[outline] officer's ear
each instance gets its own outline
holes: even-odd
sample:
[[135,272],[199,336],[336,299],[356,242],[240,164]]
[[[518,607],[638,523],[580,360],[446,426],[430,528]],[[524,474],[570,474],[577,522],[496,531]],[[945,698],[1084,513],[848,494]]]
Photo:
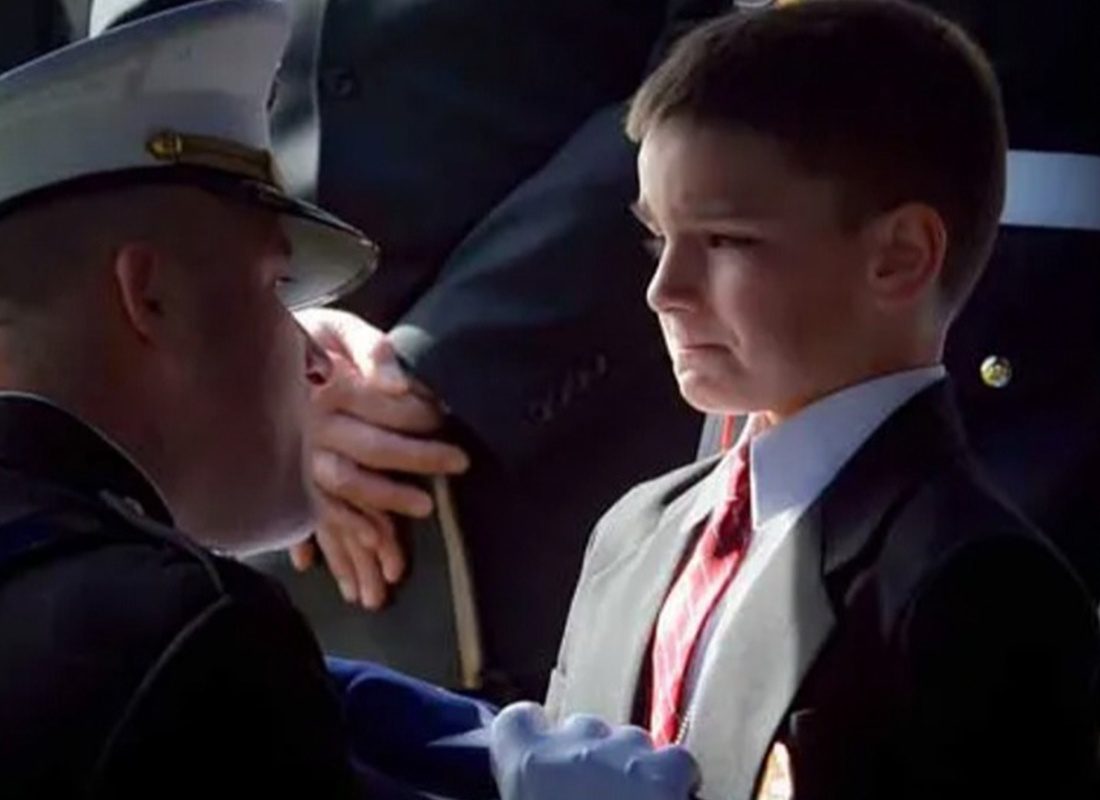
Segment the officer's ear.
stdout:
[[165,261],[159,249],[153,244],[137,241],[124,244],[115,251],[112,269],[119,300],[126,320],[139,338],[148,343],[156,342],[160,337],[165,315],[165,294],[168,288]]

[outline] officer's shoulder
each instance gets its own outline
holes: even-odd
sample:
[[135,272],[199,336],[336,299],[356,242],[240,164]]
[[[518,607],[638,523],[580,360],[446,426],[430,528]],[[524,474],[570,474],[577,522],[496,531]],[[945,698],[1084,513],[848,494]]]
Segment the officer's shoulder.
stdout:
[[62,553],[30,572],[29,579],[48,582],[56,608],[82,609],[76,619],[89,628],[111,628],[125,632],[128,646],[140,649],[143,641],[154,649],[175,638],[183,629],[192,626],[213,608],[228,605],[278,615],[293,615],[293,610],[279,586],[244,565],[212,553],[188,540],[179,532],[138,516],[117,514],[96,515],[97,530],[88,534],[89,543]]

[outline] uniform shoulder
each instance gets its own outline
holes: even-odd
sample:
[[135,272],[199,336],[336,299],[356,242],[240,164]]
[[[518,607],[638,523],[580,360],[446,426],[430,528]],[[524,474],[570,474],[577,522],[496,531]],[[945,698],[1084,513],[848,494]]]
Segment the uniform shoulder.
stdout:
[[[64,514],[45,518],[40,524],[55,526],[59,535],[5,575],[5,594],[13,608],[28,607],[38,616],[36,630],[49,631],[51,641],[40,641],[41,649],[81,646],[108,661],[129,660],[135,668],[143,661],[152,658],[208,608],[231,599],[250,604],[288,605],[284,595],[269,580],[246,567],[195,545],[175,530],[141,518],[107,514]],[[48,606],[33,602],[34,596],[50,596]],[[124,641],[124,658],[113,645]]]

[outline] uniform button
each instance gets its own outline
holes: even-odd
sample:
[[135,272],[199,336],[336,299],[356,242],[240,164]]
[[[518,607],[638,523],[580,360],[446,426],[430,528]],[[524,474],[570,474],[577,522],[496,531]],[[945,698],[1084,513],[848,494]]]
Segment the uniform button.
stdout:
[[537,423],[544,424],[550,422],[554,415],[552,405],[546,401],[532,403],[528,409],[528,414],[531,419]]
[[1003,356],[991,355],[982,362],[980,372],[983,383],[989,387],[997,389],[1005,388],[1012,381],[1013,373],[1011,362]]
[[145,516],[145,510],[142,504],[137,500],[131,497],[122,497],[121,499],[124,505],[137,515],[141,516]]
[[351,69],[340,67],[327,69],[322,72],[320,81],[322,92],[329,96],[341,99],[349,99],[357,93],[358,83],[354,74]]

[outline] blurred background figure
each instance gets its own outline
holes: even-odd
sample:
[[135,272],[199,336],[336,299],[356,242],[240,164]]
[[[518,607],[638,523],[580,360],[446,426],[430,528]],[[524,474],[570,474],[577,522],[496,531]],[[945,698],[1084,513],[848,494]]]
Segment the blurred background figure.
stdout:
[[12,0],[0,5],[0,73],[70,41],[74,35],[85,31],[89,0]]

